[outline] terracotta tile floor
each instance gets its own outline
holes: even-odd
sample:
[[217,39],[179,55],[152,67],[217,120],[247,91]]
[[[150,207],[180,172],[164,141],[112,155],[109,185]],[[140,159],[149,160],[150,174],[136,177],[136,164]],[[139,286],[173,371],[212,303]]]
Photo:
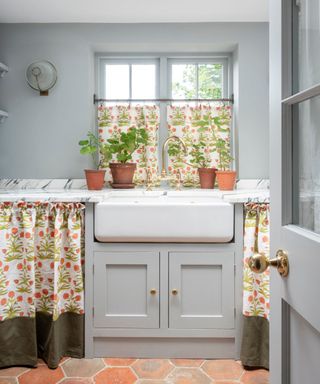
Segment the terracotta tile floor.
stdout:
[[74,359],[67,358],[63,360],[59,367],[55,370],[51,370],[40,360],[38,367],[33,369],[23,368],[14,368],[0,369],[0,384],[98,384],[212,384],[269,384],[269,372],[261,369],[248,371],[244,370],[240,362],[231,360],[204,360],[182,359],[120,359],[116,358]]

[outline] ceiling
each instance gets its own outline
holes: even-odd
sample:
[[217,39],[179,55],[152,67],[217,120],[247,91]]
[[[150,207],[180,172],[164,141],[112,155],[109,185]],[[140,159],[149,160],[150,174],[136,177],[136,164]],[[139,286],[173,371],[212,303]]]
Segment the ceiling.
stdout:
[[268,0],[0,0],[0,23],[116,23],[136,23],[159,22],[255,22],[268,21]]

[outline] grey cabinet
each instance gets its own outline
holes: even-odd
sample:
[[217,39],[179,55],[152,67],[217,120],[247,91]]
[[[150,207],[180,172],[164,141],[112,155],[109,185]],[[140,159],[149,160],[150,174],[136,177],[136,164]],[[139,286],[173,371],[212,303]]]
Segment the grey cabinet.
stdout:
[[159,328],[159,252],[94,252],[94,327],[120,328]]
[[177,252],[175,253],[169,253],[169,328],[182,329],[180,328],[207,329],[213,328],[229,329],[234,327],[234,252]]

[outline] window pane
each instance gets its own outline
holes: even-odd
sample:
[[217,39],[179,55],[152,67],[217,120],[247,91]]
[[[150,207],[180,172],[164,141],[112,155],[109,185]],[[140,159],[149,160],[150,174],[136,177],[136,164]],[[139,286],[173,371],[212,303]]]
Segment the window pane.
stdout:
[[172,64],[172,98],[197,98],[196,83],[197,83],[196,78],[196,64]]
[[223,68],[222,64],[199,64],[198,69],[198,79],[199,89],[198,98],[222,98],[223,94]]
[[134,64],[132,67],[132,98],[137,99],[146,99],[150,98],[152,99],[156,97],[156,67],[154,64],[150,64],[138,65]]
[[294,0],[294,24],[293,49],[294,55],[293,60],[294,78],[296,83],[293,86],[294,93],[312,86],[320,82],[320,0]]
[[130,97],[129,92],[129,65],[119,65],[109,64],[105,66],[105,80],[106,78],[105,87],[105,92],[106,98],[111,99],[127,99]]
[[320,234],[320,133],[319,125],[320,115],[320,96],[319,96],[293,106],[293,188],[293,208],[294,218],[293,223]]

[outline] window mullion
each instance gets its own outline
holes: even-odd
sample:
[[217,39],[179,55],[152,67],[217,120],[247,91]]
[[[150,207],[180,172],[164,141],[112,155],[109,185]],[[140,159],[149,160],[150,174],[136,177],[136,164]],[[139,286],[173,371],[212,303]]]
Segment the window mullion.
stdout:
[[129,99],[132,99],[132,64],[129,64]]
[[196,68],[196,97],[198,100],[199,96],[199,64],[195,64]]

